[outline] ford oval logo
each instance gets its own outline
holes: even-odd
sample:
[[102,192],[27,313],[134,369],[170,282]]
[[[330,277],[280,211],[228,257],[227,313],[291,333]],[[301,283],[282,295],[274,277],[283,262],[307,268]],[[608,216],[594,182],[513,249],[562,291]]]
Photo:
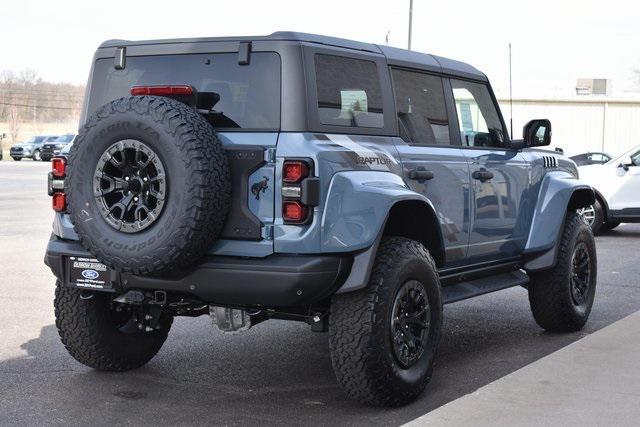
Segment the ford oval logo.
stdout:
[[96,279],[99,275],[99,273],[97,271],[93,270],[83,270],[81,274],[84,277],[87,279]]

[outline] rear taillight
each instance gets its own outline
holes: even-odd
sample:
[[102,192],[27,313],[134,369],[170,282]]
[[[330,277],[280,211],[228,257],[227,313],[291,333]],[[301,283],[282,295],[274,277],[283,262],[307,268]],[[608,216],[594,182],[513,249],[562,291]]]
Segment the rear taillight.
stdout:
[[298,201],[283,201],[283,218],[285,221],[298,223],[303,222],[307,219],[308,213],[308,208]]
[[309,168],[308,164],[304,161],[294,160],[288,160],[284,162],[283,169],[283,181],[286,183],[297,183],[309,176]]
[[319,182],[318,178],[312,177],[313,171],[313,162],[309,159],[288,159],[283,162],[282,177],[282,215],[283,221],[287,224],[305,224],[309,222],[313,213],[313,207],[318,205],[319,193]]
[[52,198],[52,207],[55,212],[65,212],[67,207],[66,200],[66,196],[64,191],[64,187],[66,174],[66,158],[62,157],[54,157],[52,160],[52,170],[48,175],[48,193]]
[[54,177],[59,178],[64,178],[66,175],[66,158],[61,157],[57,157],[52,159],[52,173]]
[[54,211],[58,212],[62,212],[66,211],[66,195],[61,192],[57,192],[53,194],[52,199],[52,207]]
[[165,96],[188,96],[193,95],[193,87],[186,85],[167,85],[165,86],[135,86],[130,89],[131,95],[136,96],[142,95]]

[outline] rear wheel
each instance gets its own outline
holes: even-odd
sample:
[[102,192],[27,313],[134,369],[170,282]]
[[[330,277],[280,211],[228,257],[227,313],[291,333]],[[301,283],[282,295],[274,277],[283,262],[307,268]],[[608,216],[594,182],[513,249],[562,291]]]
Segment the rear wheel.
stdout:
[[95,369],[109,371],[124,371],[137,368],[145,364],[155,356],[167,338],[172,322],[172,316],[162,315],[155,328],[148,332],[140,329],[139,324],[143,323],[143,319],[138,319],[139,315],[113,303],[111,294],[85,291],[64,286],[57,282],[54,304],[57,328],[62,342],[70,354],[79,362]]
[[329,324],[329,340],[332,363],[338,382],[348,395],[364,403],[382,406],[396,406],[408,403],[421,394],[431,377],[435,353],[440,339],[442,320],[442,301],[440,285],[435,264],[428,251],[419,243],[405,238],[391,237],[381,243],[368,287],[362,291],[345,294],[336,294],[332,300]]
[[553,268],[543,272],[531,274],[531,282],[528,288],[530,305],[535,319],[539,326],[549,331],[560,332],[571,332],[579,330],[583,327],[589,316],[595,296],[597,273],[597,260],[594,236],[589,227],[577,213],[572,212],[567,215],[561,240],[558,247],[557,262]]
[[39,150],[35,150],[33,154],[32,159],[35,161],[40,161],[41,159],[41,155]]

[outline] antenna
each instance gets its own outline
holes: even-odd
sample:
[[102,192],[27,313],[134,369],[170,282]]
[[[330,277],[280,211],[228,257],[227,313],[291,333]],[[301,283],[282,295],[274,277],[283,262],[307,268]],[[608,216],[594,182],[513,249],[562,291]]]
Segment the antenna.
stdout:
[[413,0],[410,0],[409,5],[409,17],[408,38],[408,50],[411,50],[412,34],[412,27],[413,7]]
[[513,104],[512,81],[512,50],[510,41],[508,45],[509,53],[509,92],[510,114],[510,134],[512,140],[513,138]]

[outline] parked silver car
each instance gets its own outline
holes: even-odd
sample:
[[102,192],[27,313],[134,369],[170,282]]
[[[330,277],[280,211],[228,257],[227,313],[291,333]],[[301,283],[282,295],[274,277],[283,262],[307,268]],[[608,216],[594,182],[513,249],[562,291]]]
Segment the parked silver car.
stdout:
[[34,160],[41,160],[41,156],[43,145],[46,143],[56,140],[59,136],[55,135],[41,135],[32,137],[25,142],[13,145],[10,149],[10,155],[15,161],[19,161],[25,158],[30,158]]

